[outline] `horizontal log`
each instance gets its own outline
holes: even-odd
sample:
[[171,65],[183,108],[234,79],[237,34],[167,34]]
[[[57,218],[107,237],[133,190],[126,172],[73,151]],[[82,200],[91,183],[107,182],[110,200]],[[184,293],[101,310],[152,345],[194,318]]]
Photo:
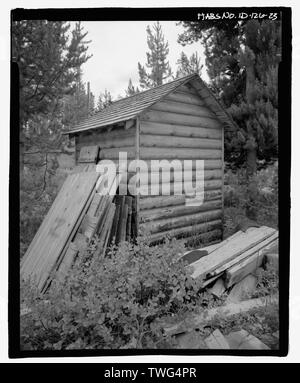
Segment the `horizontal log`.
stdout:
[[179,195],[177,196],[161,196],[145,197],[141,196],[139,203],[140,210],[144,210],[148,209],[164,207],[169,206],[174,206],[181,205],[185,203],[185,196],[183,195]]
[[221,149],[197,149],[175,148],[177,149],[163,147],[159,148],[154,148],[140,147],[140,158],[143,159],[191,159],[205,160],[206,159],[221,159],[222,153]]
[[78,144],[83,143],[91,142],[94,144],[98,144],[104,140],[111,140],[130,137],[135,137],[135,133],[136,133],[135,127],[130,127],[132,128],[125,130],[122,126],[122,128],[118,127],[120,128],[115,128],[109,131],[105,130],[99,130],[101,131],[96,130],[88,132],[83,132],[79,134],[76,138]]
[[[217,149],[221,149],[222,145],[221,139],[210,139],[202,138],[186,137],[182,137],[172,136],[167,139],[163,136],[159,135],[150,135],[142,134],[140,137],[140,147],[171,147],[175,150],[178,148],[188,148]],[[126,142],[129,142],[128,138]]]
[[[167,207],[176,206],[180,205],[185,204],[186,199],[185,195],[177,195],[179,196],[173,195],[175,196],[153,196],[151,197],[141,196],[139,204],[141,211],[150,209]],[[222,194],[221,189],[206,191],[204,195],[204,201],[212,201],[221,198]]]
[[[203,170],[180,170],[178,171],[154,172],[154,171],[146,173],[140,173],[140,185],[147,185],[153,182],[155,184],[159,183],[163,183],[174,182],[174,180],[178,182],[182,181],[186,182],[187,181],[196,181],[196,177],[199,181],[203,176]],[[204,180],[208,180],[221,179],[222,177],[222,170],[218,169],[219,170],[204,170]]]
[[[106,149],[109,150],[114,150],[113,155],[108,157],[112,157],[116,156],[116,158],[109,158],[109,160],[116,164],[116,166],[126,169],[133,173],[135,172],[140,165],[140,171],[141,177],[144,177],[144,173],[149,174],[157,174],[157,170],[158,168],[160,173],[165,173],[170,172],[170,174],[174,173],[181,171],[185,173],[190,173],[192,170],[195,171],[196,164],[196,160],[187,160],[183,161],[177,160],[164,161],[162,162],[159,160],[140,160],[140,162],[136,162],[134,158],[127,157],[127,161],[119,161],[118,156],[119,152],[114,149]],[[213,174],[219,174],[221,170],[221,160],[204,160],[204,168],[207,180],[216,178]],[[101,160],[107,160],[108,158],[100,155]],[[159,166],[157,166],[157,161],[160,161]]]
[[126,152],[127,154],[127,158],[130,159],[135,159],[136,157],[136,148],[134,147],[120,147],[122,148],[117,148],[101,149],[100,147],[100,159],[118,159],[119,157],[119,153],[122,152]]
[[181,90],[177,90],[176,92],[170,93],[167,97],[168,99],[173,100],[179,102],[190,103],[188,104],[203,106],[205,105],[204,101],[197,95],[190,93],[192,92],[187,91],[183,91],[183,89]]
[[[185,158],[179,159],[170,159],[166,161],[159,159],[147,160],[142,160],[146,165],[146,171],[142,165],[140,172],[148,171],[156,171],[158,168],[162,171],[169,171],[169,169],[179,170],[183,170],[187,171],[188,170],[195,169],[197,164],[196,161],[198,159],[189,159]],[[222,169],[222,159],[213,160],[209,159],[204,159],[204,170],[215,170]],[[157,161],[160,161],[158,165]]]
[[139,217],[141,222],[147,222],[175,217],[186,215],[195,214],[201,212],[205,212],[218,209],[221,209],[222,205],[222,201],[221,199],[214,201],[205,202],[199,206],[192,206],[180,205],[168,207],[161,208],[151,209],[140,211]]
[[220,239],[222,235],[221,226],[221,220],[218,220],[203,224],[203,223],[198,225],[188,226],[183,227],[152,234],[149,235],[150,241],[151,243],[163,240],[167,238],[175,238],[173,237],[180,238],[182,237],[187,238],[192,238],[202,243],[209,243],[217,239]]
[[218,120],[210,118],[190,115],[185,115],[183,114],[166,112],[156,111],[154,107],[151,110],[141,115],[141,121],[149,121],[165,123],[180,125],[197,126],[203,126],[209,128],[221,128],[222,126]]
[[207,117],[216,118],[216,117],[207,107],[203,106],[190,104],[188,103],[184,103],[172,100],[168,100],[167,98],[155,104],[154,109],[157,110],[161,111],[178,113],[183,114],[188,114]]
[[202,125],[195,126],[191,126],[185,125],[184,126],[176,124],[170,124],[158,122],[145,121],[141,121],[140,128],[141,135],[144,134],[157,134],[167,136],[193,137],[196,138],[221,139],[222,135],[222,128],[208,128]]
[[[169,183],[145,185],[140,185],[139,189],[139,193],[144,196],[157,195],[172,195],[189,194],[194,192],[195,185],[191,182],[184,182],[186,183],[178,182],[174,182],[169,185],[167,184]],[[215,180],[204,181],[204,191],[216,189],[221,188],[222,184],[222,180],[221,179]],[[134,185],[131,185],[132,189],[134,189]],[[196,191],[198,195],[201,191]],[[136,191],[133,192],[136,194]]]
[[210,221],[214,221],[222,218],[222,210],[218,209],[219,210],[212,210],[214,211],[195,213],[197,214],[191,214],[183,216],[175,217],[159,220],[153,222],[141,223],[140,228],[145,231],[151,233],[155,233],[170,230],[181,227],[190,226],[196,225],[204,222],[208,224]]
[[197,92],[195,88],[193,87],[188,83],[189,84],[185,84],[181,85],[178,89],[177,87],[177,91],[185,92],[190,94],[197,95],[195,96],[199,97]]

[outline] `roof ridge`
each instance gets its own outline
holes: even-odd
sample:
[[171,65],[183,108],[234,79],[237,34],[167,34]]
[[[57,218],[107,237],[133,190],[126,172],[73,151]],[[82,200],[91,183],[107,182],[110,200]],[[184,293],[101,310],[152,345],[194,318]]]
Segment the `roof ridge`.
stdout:
[[152,88],[147,89],[141,92],[136,93],[133,95],[122,98],[118,100],[114,101],[106,107],[105,108],[98,111],[94,114],[92,115],[94,116],[106,109],[112,105],[116,105],[115,104],[124,100],[127,100],[134,97],[139,96],[146,93],[162,87],[168,85],[177,81],[183,81],[190,77],[197,76],[199,75],[195,72],[195,73],[175,79],[166,83],[162,84]]

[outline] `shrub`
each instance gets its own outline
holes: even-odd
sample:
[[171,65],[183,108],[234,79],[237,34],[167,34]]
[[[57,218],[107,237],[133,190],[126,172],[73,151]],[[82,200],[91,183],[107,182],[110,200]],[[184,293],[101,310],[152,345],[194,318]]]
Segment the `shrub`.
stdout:
[[112,247],[109,251],[108,256],[103,259],[94,259],[95,242],[92,242],[89,248],[76,262],[64,284],[56,283],[52,285],[49,291],[42,297],[26,282],[22,290],[22,303],[32,311],[22,317],[21,330],[22,348],[27,349],[80,349],[123,348],[155,348],[160,347],[160,329],[156,319],[166,315],[192,309],[197,299],[200,283],[191,278],[189,273],[182,262],[178,260],[178,255],[184,251],[183,245],[175,240],[167,242],[160,246],[150,246],[142,239],[135,245],[124,242],[118,248]]
[[256,214],[256,220],[259,225],[265,225],[278,228],[278,170],[276,164],[265,169],[258,171],[251,181],[251,187],[249,187],[245,169],[240,169],[235,172],[228,170],[225,174],[224,201],[225,211],[225,237],[229,236],[239,229],[240,224],[246,222],[246,209],[251,200],[252,207]]

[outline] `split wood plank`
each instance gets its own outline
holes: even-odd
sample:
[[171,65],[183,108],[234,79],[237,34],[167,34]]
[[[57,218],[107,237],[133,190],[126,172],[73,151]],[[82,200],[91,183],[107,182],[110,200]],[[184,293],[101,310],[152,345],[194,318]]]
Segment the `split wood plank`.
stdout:
[[[120,242],[125,241],[126,239],[126,229],[128,217],[128,206],[125,202],[123,208],[121,221],[120,234]],[[125,198],[124,199],[125,201]]]
[[[266,248],[267,249],[269,245],[272,245],[274,241],[278,238],[278,233],[276,230],[276,232],[266,239],[260,242],[256,245],[228,262],[217,268],[212,272],[209,274],[213,275],[217,275],[223,272],[231,267],[236,265],[240,263],[251,256],[255,256],[255,254],[260,252],[263,251],[263,255]],[[249,228],[247,231],[248,232]]]
[[21,274],[25,279],[28,277],[35,277],[40,289],[53,268],[61,253],[71,232],[94,188],[97,180],[99,178],[99,174],[93,172],[70,175],[71,180],[68,180],[67,185],[63,193],[59,193],[55,201],[53,209],[50,209],[50,214],[43,222],[36,235],[37,239],[35,240],[33,245],[29,250],[28,258],[37,266],[33,270],[32,266],[25,268],[21,266]]
[[231,347],[231,349],[244,350],[248,350],[252,349],[259,350],[267,350],[271,349],[257,338],[247,332],[247,331],[243,329],[235,332],[231,332],[228,336],[227,334],[226,338]]
[[89,208],[87,212],[87,216],[88,215],[92,217],[96,216],[96,213],[99,206],[101,202],[102,196],[101,194],[97,193],[95,193],[95,195]]
[[[247,275],[255,272],[255,270],[261,266],[263,262],[265,255],[264,248],[261,244],[261,248],[257,251],[257,249],[249,256],[245,257],[241,260],[236,258],[237,262],[232,266],[227,268],[226,270],[225,283],[227,289],[234,284],[239,282]],[[265,243],[267,241],[262,241]],[[274,236],[270,237],[271,238]]]
[[75,258],[79,252],[79,250],[76,244],[77,243],[71,242],[61,263],[56,274],[55,278],[61,282],[65,279],[70,269]]
[[127,196],[126,199],[126,203],[128,206],[128,217],[126,227],[126,240],[129,241],[131,240],[131,231],[132,213],[132,207],[133,197],[129,196]]
[[240,255],[246,251],[252,248],[264,240],[272,235],[276,230],[271,228],[265,227],[261,227],[256,231],[251,231],[251,233],[246,232],[226,244],[220,248],[212,252],[209,257],[202,258],[198,261],[193,264],[193,272],[192,277],[196,278],[201,277],[205,277],[209,273]]
[[234,285],[229,294],[226,300],[228,302],[239,302],[243,300],[248,298],[250,294],[254,292],[256,287],[257,279],[254,275],[248,275]]
[[[43,293],[47,290],[50,285],[53,278],[57,278],[59,276],[59,272],[61,264],[64,260],[66,254],[70,246],[72,240],[79,250],[83,249],[87,246],[88,242],[88,238],[83,235],[79,231],[84,216],[89,207],[94,195],[94,190],[87,201],[84,208],[81,213],[70,234],[61,253],[58,258],[52,270],[49,275],[45,274],[46,281],[41,289]],[[72,252],[69,252],[69,257],[71,257]],[[69,263],[72,264],[71,258]]]
[[218,298],[224,293],[226,289],[224,284],[224,280],[222,278],[218,278],[213,287],[208,290],[212,295]]
[[208,336],[205,340],[205,342],[208,348],[211,349],[230,349],[230,347],[227,341],[220,331],[221,330],[216,329],[215,331]]

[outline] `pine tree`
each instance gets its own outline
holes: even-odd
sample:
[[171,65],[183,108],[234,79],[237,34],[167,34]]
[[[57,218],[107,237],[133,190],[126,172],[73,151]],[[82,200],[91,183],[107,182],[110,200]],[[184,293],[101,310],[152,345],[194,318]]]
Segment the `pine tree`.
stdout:
[[257,192],[254,177],[257,165],[257,158],[267,161],[277,156],[278,142],[278,107],[277,94],[278,86],[277,82],[278,68],[281,53],[280,22],[251,20],[244,22],[222,22],[215,24],[209,21],[201,23],[184,23],[186,30],[179,38],[182,43],[201,40],[205,46],[206,60],[209,75],[212,81],[212,87],[217,96],[232,115],[239,127],[234,134],[225,134],[225,159],[239,165],[246,162],[247,176],[247,186],[248,198],[246,206],[246,211],[248,218],[255,219],[254,199]]
[[128,97],[136,94],[139,93],[139,88],[137,87],[135,88],[132,82],[131,78],[130,77],[127,89],[125,91],[126,97]]
[[63,118],[62,122],[65,129],[69,129],[73,127],[85,118],[90,115],[94,113],[94,96],[92,92],[88,93],[88,89],[82,81],[80,72],[80,77],[77,79],[75,93],[72,95],[65,95],[63,102]]
[[59,145],[62,120],[63,100],[66,96],[74,93],[79,75],[78,68],[90,58],[87,52],[89,41],[84,41],[87,33],[83,31],[80,23],[76,23],[75,28],[69,37],[70,24],[65,22],[51,22],[44,20],[23,20],[12,22],[12,60],[18,64],[20,77],[20,138],[21,154],[20,169],[23,170],[23,159],[24,146],[39,146],[42,152],[46,151],[49,146]]
[[105,93],[100,93],[99,97],[98,98],[97,106],[96,111],[100,111],[107,107],[109,105],[113,102],[112,97],[109,91],[108,92],[106,88],[104,92]]
[[197,52],[193,53],[188,59],[187,55],[183,52],[181,52],[180,58],[176,61],[177,67],[176,78],[186,76],[190,74],[197,73],[200,77],[203,66],[203,65],[200,64],[200,59],[198,56]]
[[161,26],[158,22],[153,25],[153,30],[152,31],[149,25],[147,28],[147,43],[149,50],[146,54],[147,56],[146,68],[139,63],[138,64],[139,77],[140,85],[142,89],[146,89],[161,85],[165,82],[164,81],[170,78],[172,74],[171,70],[167,57],[169,53],[168,42],[165,42],[164,35],[163,35]]
[[200,23],[190,22],[184,22],[185,32],[179,36],[179,41],[184,44],[200,40],[205,45],[206,63],[211,81],[211,86],[216,95],[232,115],[240,128],[234,134],[225,134],[225,159],[238,165],[246,163],[249,176],[256,172],[256,158],[268,161],[277,155],[277,116],[278,112],[277,93],[277,80],[278,66],[280,59],[280,22],[251,20],[245,22],[225,21],[219,22],[205,21]]

